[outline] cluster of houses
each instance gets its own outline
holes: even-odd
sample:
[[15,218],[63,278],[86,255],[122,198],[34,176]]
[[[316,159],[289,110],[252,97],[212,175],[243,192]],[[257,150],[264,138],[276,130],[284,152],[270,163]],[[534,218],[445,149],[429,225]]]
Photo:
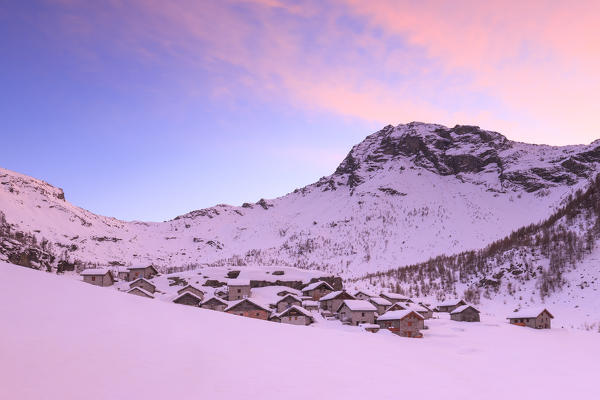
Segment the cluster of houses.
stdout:
[[[443,302],[434,307],[421,302],[417,303],[405,296],[397,293],[383,292],[377,295],[362,290],[352,294],[344,290],[336,290],[325,280],[316,281],[305,286],[299,295],[287,290],[279,291],[277,301],[270,305],[261,304],[252,298],[251,281],[239,279],[230,279],[227,285],[227,291],[221,291],[207,298],[204,290],[190,284],[183,286],[171,300],[175,303],[228,313],[246,317],[298,325],[311,325],[318,314],[329,320],[340,320],[343,324],[359,326],[370,332],[376,332],[383,328],[403,337],[419,338],[423,336],[421,331],[427,329],[424,321],[433,317],[435,313],[449,313],[451,321],[480,322],[480,311],[463,300],[452,300]],[[130,282],[128,293],[153,299],[157,288],[150,280],[159,273],[153,266],[120,267],[116,272],[118,280]],[[552,316],[545,308],[516,311],[506,319],[512,324],[540,329],[550,329]],[[100,286],[109,286],[117,282],[112,270],[97,268],[82,271],[83,280],[88,283]]]

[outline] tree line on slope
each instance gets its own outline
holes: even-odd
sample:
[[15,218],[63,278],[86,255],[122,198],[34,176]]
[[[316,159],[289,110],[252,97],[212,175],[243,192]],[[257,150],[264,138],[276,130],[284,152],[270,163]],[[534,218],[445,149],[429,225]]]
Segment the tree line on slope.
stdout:
[[[391,289],[413,296],[435,296],[440,299],[450,295],[457,296],[457,283],[469,285],[464,294],[467,301],[478,302],[481,290],[485,291],[484,296],[489,297],[501,287],[503,277],[518,278],[522,281],[536,279],[536,286],[542,299],[554,292],[559,290],[567,283],[562,276],[565,272],[576,267],[577,263],[593,250],[596,242],[600,237],[600,174],[590,181],[590,185],[585,191],[579,190],[567,199],[566,204],[544,221],[523,227],[479,250],[467,251],[452,255],[440,255],[425,262],[397,268],[382,272],[368,274],[357,280],[367,280],[373,285],[384,283]],[[547,260],[547,268],[532,265],[541,258]],[[510,280],[506,278],[508,291],[512,290]],[[502,272],[498,267],[503,265],[511,265]]]

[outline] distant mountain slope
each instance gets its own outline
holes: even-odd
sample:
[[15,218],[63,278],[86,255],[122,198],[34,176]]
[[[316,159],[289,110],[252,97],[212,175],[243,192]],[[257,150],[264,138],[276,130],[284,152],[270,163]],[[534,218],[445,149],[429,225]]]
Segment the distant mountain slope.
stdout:
[[514,307],[516,297],[520,306],[544,303],[563,311],[563,319],[581,324],[575,326],[600,331],[600,175],[598,175],[585,191],[578,191],[567,203],[542,222],[523,227],[480,250],[463,252],[458,254],[438,256],[425,262],[368,275],[353,282],[359,287],[391,288],[410,296],[427,297],[436,300],[463,297],[469,302],[489,304],[488,300],[494,299],[496,304],[503,299]]
[[[44,182],[6,170],[0,170],[0,208],[11,231],[33,234],[38,244],[47,239],[46,248],[59,260],[122,264],[154,263],[161,268],[180,267],[190,264],[275,264],[320,269],[350,277],[424,261],[436,255],[481,248],[520,227],[545,219],[561,205],[570,194],[588,184],[588,178],[597,172],[600,160],[600,144],[557,147],[512,142],[500,134],[469,126],[449,128],[433,124],[411,123],[395,127],[389,126],[369,136],[353,148],[333,174],[283,197],[235,207],[224,205],[194,211],[162,223],[127,222],[96,215],[67,202],[62,191]],[[23,250],[13,242],[12,250],[0,246],[4,258],[19,259]]]

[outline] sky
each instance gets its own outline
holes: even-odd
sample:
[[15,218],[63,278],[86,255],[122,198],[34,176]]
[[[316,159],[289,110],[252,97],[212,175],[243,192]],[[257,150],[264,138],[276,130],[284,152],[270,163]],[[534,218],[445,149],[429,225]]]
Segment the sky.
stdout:
[[236,205],[281,196],[332,173],[354,144],[386,125],[422,121],[448,125],[469,124],[500,132],[512,140],[558,145],[588,143],[600,137],[600,41],[600,1],[514,1],[492,2],[471,1],[249,0],[97,0],[0,0],[0,166],[39,178],[64,189],[68,201],[97,213],[128,220],[162,221],[193,210],[224,203]]

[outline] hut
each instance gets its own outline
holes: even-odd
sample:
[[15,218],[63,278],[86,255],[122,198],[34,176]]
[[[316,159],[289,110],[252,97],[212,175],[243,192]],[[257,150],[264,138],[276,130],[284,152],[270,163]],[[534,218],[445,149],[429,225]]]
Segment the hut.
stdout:
[[151,279],[159,273],[154,266],[151,265],[147,266],[133,266],[127,267],[128,272],[126,281],[131,281],[136,280],[141,277],[147,279]]
[[225,312],[236,315],[259,319],[268,320],[271,313],[269,309],[247,298],[245,298],[236,302],[225,309]]
[[309,311],[300,306],[293,305],[282,312],[278,314],[281,323],[284,323],[298,325],[309,325],[313,322],[313,318]]
[[344,290],[332,292],[322,297],[320,300],[321,309],[334,313],[337,311],[344,300],[355,300],[355,298]]
[[152,294],[156,292],[156,287],[154,284],[147,280],[143,278],[140,278],[130,283],[129,286],[131,288],[139,287]]
[[390,292],[381,292],[379,296],[389,301],[393,304],[398,302],[407,303],[412,303],[412,300],[408,297],[407,296],[396,293]]
[[474,307],[470,305],[463,305],[456,308],[452,311],[450,313],[451,320],[457,321],[470,322],[480,322],[480,312]]
[[88,269],[84,270],[79,274],[83,277],[84,282],[95,285],[104,287],[113,285],[115,281],[114,277],[111,271],[107,269],[101,268],[96,268],[92,269]]
[[200,304],[200,308],[208,309],[216,311],[223,311],[228,307],[228,303],[221,299],[217,297],[210,297]]
[[202,298],[191,292],[187,291],[181,294],[177,295],[173,300],[174,303],[193,306],[199,306],[202,301]]
[[396,311],[390,311],[377,318],[377,322],[382,329],[387,329],[398,335],[406,337],[419,338],[423,336],[420,331],[424,328],[424,318],[417,312],[410,310],[398,310]]
[[555,317],[545,308],[533,308],[531,309],[525,309],[513,312],[512,314],[507,317],[510,323],[516,325],[529,327],[537,329],[551,329],[551,320]]
[[202,290],[190,284],[189,284],[184,287],[178,290],[177,293],[179,294],[183,294],[184,292],[188,292],[188,291],[203,299],[205,294]]
[[269,317],[269,321],[274,322],[281,323],[281,319],[277,313],[273,314]]
[[234,301],[241,300],[250,297],[251,293],[251,289],[250,282],[247,280],[239,279],[229,280],[228,287],[228,301]]
[[320,300],[324,296],[334,291],[334,288],[328,283],[324,281],[318,281],[305,286],[302,290],[302,294],[305,296],[309,296],[313,300]]
[[391,302],[381,297],[373,297],[367,300],[377,308],[377,312],[380,316],[381,315],[385,312],[387,308],[392,306]]
[[447,312],[449,313],[458,307],[463,306],[468,304],[464,300],[460,299],[451,299],[453,300],[448,300],[441,303],[436,306],[435,311],[438,312]]
[[127,293],[132,294],[143,297],[150,298],[154,298],[153,294],[141,287],[134,287],[127,291]]
[[377,310],[376,306],[365,300],[344,300],[337,310],[336,310],[339,315],[340,320],[345,323],[348,323],[352,325],[367,324],[373,324],[375,321],[375,314]]
[[358,300],[368,300],[373,297],[377,297],[375,295],[366,291],[360,290],[354,294],[354,297]]
[[280,313],[294,305],[298,306],[302,306],[302,301],[297,297],[291,294],[288,294],[281,298],[276,304],[276,308],[278,313]]

